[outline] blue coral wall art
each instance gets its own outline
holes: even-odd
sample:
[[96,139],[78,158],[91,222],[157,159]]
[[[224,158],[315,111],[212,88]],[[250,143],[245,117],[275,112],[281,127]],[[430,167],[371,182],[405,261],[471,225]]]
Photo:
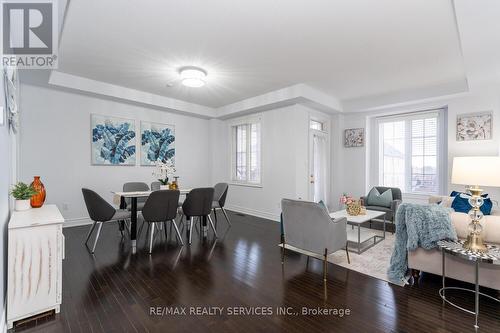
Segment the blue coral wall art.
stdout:
[[136,144],[135,121],[127,119],[93,114],[91,117],[91,156],[93,165],[136,165]]
[[141,165],[147,166],[154,165],[157,160],[159,160],[165,163],[169,160],[175,164],[175,127],[172,125],[161,124],[141,121]]

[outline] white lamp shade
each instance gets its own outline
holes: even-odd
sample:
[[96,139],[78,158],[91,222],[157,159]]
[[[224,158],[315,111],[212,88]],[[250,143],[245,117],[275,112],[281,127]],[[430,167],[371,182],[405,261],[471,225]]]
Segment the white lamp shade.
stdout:
[[494,187],[500,187],[500,157],[496,156],[475,156],[473,157],[455,157],[453,160],[452,176],[451,181],[454,184],[469,185],[473,186],[476,185]]

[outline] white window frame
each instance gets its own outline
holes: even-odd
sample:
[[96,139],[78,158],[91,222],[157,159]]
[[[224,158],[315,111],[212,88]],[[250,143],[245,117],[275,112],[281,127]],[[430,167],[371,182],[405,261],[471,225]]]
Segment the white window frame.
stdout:
[[[262,136],[263,128],[262,116],[261,114],[234,119],[228,123],[229,127],[230,153],[230,175],[229,175],[232,185],[237,185],[253,187],[262,187],[262,182],[263,176],[262,172],[263,168],[262,153],[263,145],[262,140],[263,134]],[[238,126],[256,124],[260,124],[259,139],[260,148],[258,154],[258,160],[260,161],[260,165],[258,165],[260,177],[259,182],[252,181],[248,180],[250,172],[250,150],[251,142],[248,135],[246,145],[247,157],[247,180],[240,180],[236,179],[236,137],[234,134],[234,128]]]
[[380,133],[380,124],[387,122],[405,121],[406,131],[407,135],[411,135],[411,121],[415,120],[428,118],[430,116],[435,115],[437,119],[437,149],[436,154],[437,158],[436,165],[438,188],[436,193],[430,193],[417,191],[411,192],[412,154],[411,140],[405,140],[405,188],[401,190],[407,196],[423,196],[443,194],[446,188],[447,176],[447,159],[445,121],[445,116],[446,108],[439,108],[430,110],[412,112],[386,116],[382,116],[375,118],[374,127],[374,133],[373,137],[376,141],[376,148],[373,161],[377,168],[377,182],[373,185],[383,185],[382,173],[383,163],[380,147],[381,147],[382,133]]

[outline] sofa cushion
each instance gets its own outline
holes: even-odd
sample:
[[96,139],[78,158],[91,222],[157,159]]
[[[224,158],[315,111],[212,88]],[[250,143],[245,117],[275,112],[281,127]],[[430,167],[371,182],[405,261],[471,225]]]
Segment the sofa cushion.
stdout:
[[392,190],[388,189],[382,193],[379,193],[378,189],[374,187],[370,191],[366,198],[366,205],[369,206],[379,206],[391,208],[391,203],[393,199]]
[[[456,212],[468,213],[472,208],[468,201],[470,197],[470,195],[462,193],[460,193],[455,196],[451,206]],[[485,215],[490,215],[491,213],[492,208],[493,204],[490,198],[484,198],[484,202],[482,206],[480,208],[481,212]]]
[[[366,206],[364,207],[368,210],[381,211],[386,213],[386,217],[385,215],[387,221],[392,221],[393,215],[393,213],[391,209],[386,207],[376,206]],[[383,219],[383,217],[380,218]]]

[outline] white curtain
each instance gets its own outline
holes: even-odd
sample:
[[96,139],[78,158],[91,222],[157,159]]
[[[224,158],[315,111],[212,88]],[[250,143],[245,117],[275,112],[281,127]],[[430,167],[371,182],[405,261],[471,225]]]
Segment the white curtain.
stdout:
[[327,173],[327,158],[326,160],[327,152],[327,140],[323,136],[313,135],[313,150],[314,184],[314,201],[318,203],[321,199],[326,204],[328,204],[327,189],[328,184]]

